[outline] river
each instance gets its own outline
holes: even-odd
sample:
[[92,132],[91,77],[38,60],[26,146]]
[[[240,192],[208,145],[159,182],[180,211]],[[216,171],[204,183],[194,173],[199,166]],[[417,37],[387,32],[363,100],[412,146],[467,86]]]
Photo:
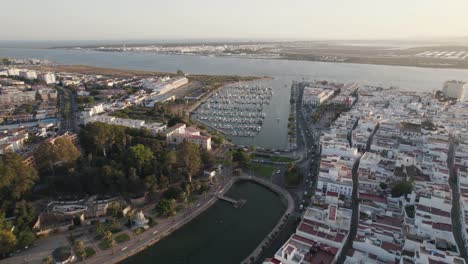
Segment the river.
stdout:
[[178,55],[167,55],[143,53],[117,52],[104,52],[81,50],[44,49],[10,48],[0,48],[0,57],[33,58],[46,59],[64,64],[76,64],[127,69],[168,72],[174,72],[179,69],[190,74],[231,75],[244,75],[267,76],[274,77],[271,83],[274,93],[271,105],[264,110],[267,115],[261,132],[254,138],[235,139],[235,143],[275,149],[283,149],[287,147],[287,119],[289,115],[289,90],[292,81],[306,79],[328,80],[342,82],[354,82],[387,87],[394,86],[408,91],[431,92],[442,88],[443,83],[448,80],[459,80],[468,81],[468,70],[424,68],[396,66],[299,61],[271,59],[257,59]]
[[210,208],[195,219],[149,248],[122,262],[124,264],[131,264],[136,263],[140,264],[151,263],[178,264],[216,264],[220,263],[227,264],[237,264],[243,261],[258,245],[263,239],[274,227],[286,209],[279,196],[270,190],[255,183],[244,181],[233,185],[226,195],[229,197],[246,199],[247,203],[241,209],[236,209],[229,203],[222,201],[218,201]]

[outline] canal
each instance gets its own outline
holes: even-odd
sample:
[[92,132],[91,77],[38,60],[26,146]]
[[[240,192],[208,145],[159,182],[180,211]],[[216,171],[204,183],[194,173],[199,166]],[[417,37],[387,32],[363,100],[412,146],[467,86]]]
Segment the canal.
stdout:
[[121,263],[125,264],[163,263],[168,264],[216,264],[220,263],[227,264],[239,264],[255,249],[262,240],[274,227],[286,209],[286,205],[282,203],[278,195],[265,187],[252,182],[242,181],[233,185],[226,195],[238,199],[246,199],[247,203],[240,209],[233,208],[232,204],[222,201],[218,201],[205,212],[161,241]]

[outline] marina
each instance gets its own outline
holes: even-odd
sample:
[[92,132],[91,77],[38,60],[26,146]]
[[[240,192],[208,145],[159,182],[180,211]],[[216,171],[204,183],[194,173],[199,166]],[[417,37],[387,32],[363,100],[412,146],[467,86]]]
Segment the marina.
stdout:
[[284,150],[288,149],[288,120],[290,105],[290,86],[294,80],[304,80],[325,79],[341,83],[358,82],[364,85],[369,85],[387,87],[393,86],[408,91],[419,91],[432,92],[441,87],[446,80],[467,80],[468,70],[454,69],[443,69],[361,64],[316,62],[308,61],[259,59],[174,55],[155,55],[121,52],[103,52],[80,50],[42,49],[0,47],[0,57],[45,59],[59,63],[74,65],[78,64],[134,70],[146,70],[168,72],[175,72],[179,69],[191,74],[230,75],[256,76],[261,77],[268,76],[273,78],[268,82],[272,88],[273,94],[269,105],[264,105],[263,111],[266,115],[261,126],[261,130],[252,137],[227,136],[236,144],[247,146],[255,146],[269,149]]
[[210,98],[193,113],[193,117],[200,122],[220,131],[227,135],[239,137],[255,137],[261,130],[266,114],[263,108],[270,103],[273,93],[272,88],[261,82],[249,82],[243,83],[227,85]]

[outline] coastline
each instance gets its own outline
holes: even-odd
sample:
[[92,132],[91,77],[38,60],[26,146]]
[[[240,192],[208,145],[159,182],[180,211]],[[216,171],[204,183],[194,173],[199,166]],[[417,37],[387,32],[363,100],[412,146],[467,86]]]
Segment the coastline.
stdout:
[[[388,66],[409,67],[424,68],[447,69],[457,69],[464,70],[468,69],[468,60],[455,61],[445,60],[439,62],[429,61],[418,61],[422,58],[402,57],[387,57],[389,58],[381,57],[357,57],[349,56],[341,60],[326,60],[316,59],[317,56],[321,56],[323,54],[302,54],[286,53],[282,55],[274,56],[253,55],[253,56],[218,55],[194,54],[161,53],[153,53],[147,52],[148,54],[178,56],[200,56],[208,58],[224,58],[247,59],[274,60],[296,61],[315,62],[349,64],[379,65]],[[121,53],[121,51],[108,51],[88,50],[90,51],[106,53]],[[58,50],[72,50],[74,49],[62,48],[47,48],[45,49]],[[125,52],[131,54],[141,54],[145,52]]]

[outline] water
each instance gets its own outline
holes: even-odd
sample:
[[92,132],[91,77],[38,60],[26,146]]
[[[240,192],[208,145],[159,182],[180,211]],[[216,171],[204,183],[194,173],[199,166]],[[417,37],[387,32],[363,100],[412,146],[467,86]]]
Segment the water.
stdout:
[[387,87],[394,86],[408,91],[431,92],[442,87],[443,83],[448,80],[459,80],[468,81],[468,70],[424,68],[376,65],[336,63],[279,60],[273,59],[257,59],[177,55],[163,55],[144,53],[110,52],[103,52],[80,50],[25,49],[15,48],[0,48],[0,57],[10,57],[46,59],[65,64],[77,64],[127,69],[168,72],[174,72],[180,69],[187,73],[194,74],[267,76],[273,77],[272,84],[274,91],[272,102],[265,111],[267,115],[261,133],[253,138],[235,139],[235,143],[275,149],[283,149],[287,147],[287,119],[289,115],[289,108],[290,86],[293,80],[312,79],[337,81],[342,82],[356,82]]
[[243,261],[258,245],[273,228],[286,209],[276,194],[266,188],[251,182],[238,182],[226,193],[229,197],[246,199],[247,203],[241,209],[235,209],[230,203],[219,201],[202,214],[153,246],[122,262],[124,264],[131,264],[136,263],[140,264],[151,263],[178,264],[237,264]]

